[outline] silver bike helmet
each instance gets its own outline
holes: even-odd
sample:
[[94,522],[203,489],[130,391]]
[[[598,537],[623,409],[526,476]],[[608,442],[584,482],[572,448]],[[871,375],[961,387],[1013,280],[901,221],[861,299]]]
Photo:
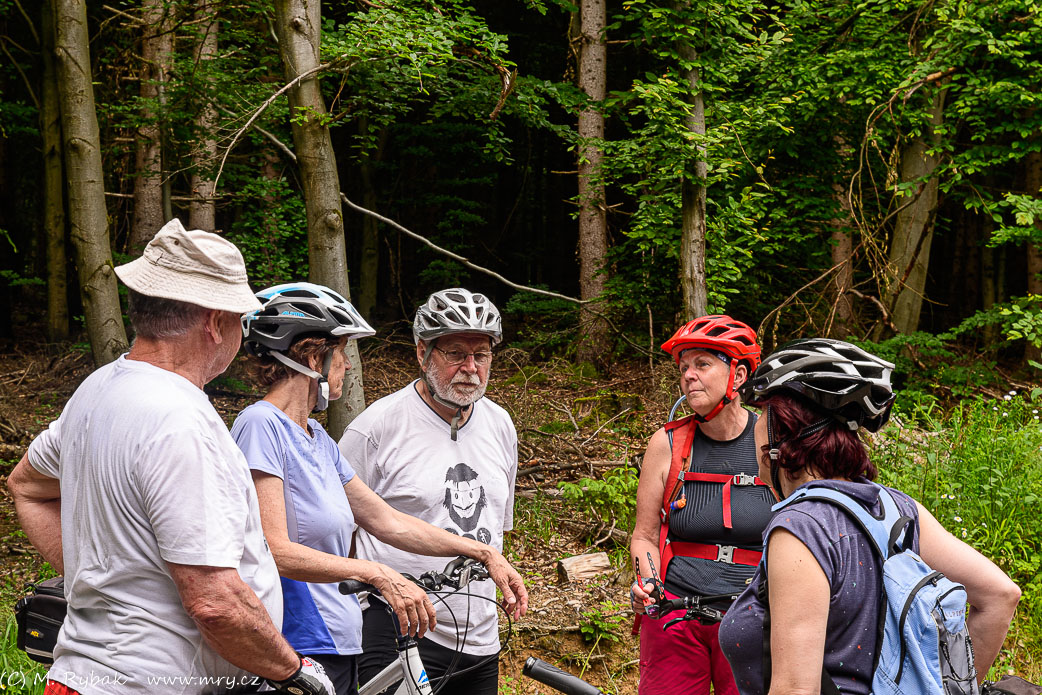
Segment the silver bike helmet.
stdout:
[[301,282],[280,285],[260,291],[256,295],[263,308],[242,316],[243,346],[249,354],[262,355],[272,351],[285,352],[300,335],[315,334],[337,337],[348,336],[352,339],[373,336],[375,331],[346,299],[329,288],[312,283]]
[[502,341],[502,320],[499,312],[491,301],[486,297],[463,288],[452,288],[433,293],[424,304],[419,307],[416,314],[413,327],[414,343],[423,340],[427,342],[442,336],[458,333],[476,333],[490,336],[493,347]]
[[891,375],[894,365],[844,341],[817,338],[792,341],[779,348],[765,359],[749,380],[738,389],[744,403],[756,406],[774,394],[794,394],[820,411],[845,424],[851,431],[863,427],[872,432],[878,431],[887,421],[895,398],[891,383]]

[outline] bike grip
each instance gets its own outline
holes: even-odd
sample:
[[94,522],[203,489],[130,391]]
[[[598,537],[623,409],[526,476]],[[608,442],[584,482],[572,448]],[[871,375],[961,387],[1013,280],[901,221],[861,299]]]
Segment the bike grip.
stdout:
[[339,582],[338,589],[340,593],[345,595],[356,594],[362,591],[368,591],[378,593],[378,591],[373,585],[357,580],[347,580]]
[[545,684],[567,695],[604,695],[600,690],[579,678],[564,671],[536,657],[529,657],[524,664],[522,671],[523,675]]

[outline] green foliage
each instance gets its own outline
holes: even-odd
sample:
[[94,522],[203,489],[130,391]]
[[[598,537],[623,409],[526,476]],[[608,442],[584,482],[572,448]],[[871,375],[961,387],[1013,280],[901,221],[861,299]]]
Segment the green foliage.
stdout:
[[306,216],[304,202],[299,193],[292,190],[285,179],[254,178],[241,181],[234,199],[242,209],[227,237],[242,251],[253,286],[261,287],[308,278],[308,253]]
[[1030,622],[1028,633],[1036,636],[1042,624],[1042,529],[1037,522],[1042,509],[1042,426],[1040,418],[1042,390],[1036,389],[1028,394],[1011,391],[999,399],[979,397],[966,400],[944,416],[931,404],[911,404],[910,410],[920,410],[912,418],[927,429],[921,432],[893,427],[884,429],[873,448],[872,457],[880,471],[881,482],[907,492],[921,502],[950,531],[993,560],[1016,581],[1024,593],[1020,610]]
[[631,529],[634,524],[636,493],[639,477],[634,469],[627,467],[619,467],[607,471],[601,479],[583,478],[576,482],[563,482],[558,485],[565,499],[575,503],[588,518],[597,519],[606,524],[614,524],[617,528]]
[[598,643],[602,641],[615,642],[620,639],[620,633],[626,618],[620,606],[613,601],[603,600],[591,609],[583,612],[579,624],[580,630],[584,640],[588,642]]
[[[506,325],[517,328],[517,332],[511,341],[511,345],[521,348],[543,358],[553,355],[570,355],[574,353],[579,313],[577,304],[567,301],[527,292],[518,292],[511,296],[501,308],[507,319]],[[537,285],[537,289],[547,289]]]

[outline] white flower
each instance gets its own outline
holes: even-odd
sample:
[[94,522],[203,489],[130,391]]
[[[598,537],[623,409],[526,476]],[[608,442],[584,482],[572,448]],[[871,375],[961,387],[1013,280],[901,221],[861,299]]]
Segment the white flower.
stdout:
[[1008,395],[1015,396],[1017,392],[1014,390],[1010,390]]
[[953,517],[955,522],[961,522],[962,520],[961,516],[956,515],[956,516]]
[[1003,412],[1002,415],[1004,417],[1008,417],[1008,412]]
[[993,406],[993,411],[998,411],[998,410],[997,406]]
[[1011,396],[1009,395],[1004,395],[1003,398],[1005,401],[1009,401],[1011,400]]
[[1040,412],[1036,409],[1034,409],[1033,408],[1032,413],[1037,415]]
[[967,531],[964,527],[961,534],[963,538],[966,538],[967,536]]

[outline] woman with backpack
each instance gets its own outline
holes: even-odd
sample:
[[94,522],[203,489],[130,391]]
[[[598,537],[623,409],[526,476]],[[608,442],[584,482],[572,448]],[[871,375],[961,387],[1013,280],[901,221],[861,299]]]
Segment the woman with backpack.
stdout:
[[[743,401],[763,408],[755,432],[761,474],[784,498],[764,532],[765,563],[721,623],[720,640],[742,695],[774,693],[866,693],[899,692],[892,682],[902,679],[903,692],[941,692],[942,677],[947,693],[974,693],[999,652],[1020,595],[1018,587],[992,562],[945,530],[925,508],[904,493],[872,483],[877,473],[856,430],[878,431],[887,421],[894,398],[890,380],[893,365],[841,340],[811,339],[791,342],[770,355],[741,389]],[[902,640],[887,621],[885,642],[882,638],[884,608],[882,552],[888,553],[886,576],[887,604],[893,608],[900,587],[893,583],[896,557],[923,574],[897,608],[907,630],[918,626],[933,638]],[[916,596],[945,582],[951,585],[920,609]],[[972,648],[959,636],[964,628],[972,640]],[[944,612],[935,608],[947,600]]]
[[759,563],[762,531],[775,501],[769,486],[758,477],[753,432],[756,416],[741,406],[735,391],[758,365],[760,352],[753,329],[727,316],[705,316],[685,324],[662,346],[679,365],[681,390],[693,415],[668,423],[653,435],[645,455],[637,494],[636,522],[630,547],[639,576],[631,590],[631,601],[638,618],[640,634],[640,695],[665,695],[680,692],[708,695],[711,685],[715,695],[738,695],[731,673],[717,641],[719,623],[681,622],[666,628],[668,622],[685,614],[683,610],[670,612],[653,621],[645,613],[645,607],[665,598],[723,596],[708,605],[723,612],[746,585]]

